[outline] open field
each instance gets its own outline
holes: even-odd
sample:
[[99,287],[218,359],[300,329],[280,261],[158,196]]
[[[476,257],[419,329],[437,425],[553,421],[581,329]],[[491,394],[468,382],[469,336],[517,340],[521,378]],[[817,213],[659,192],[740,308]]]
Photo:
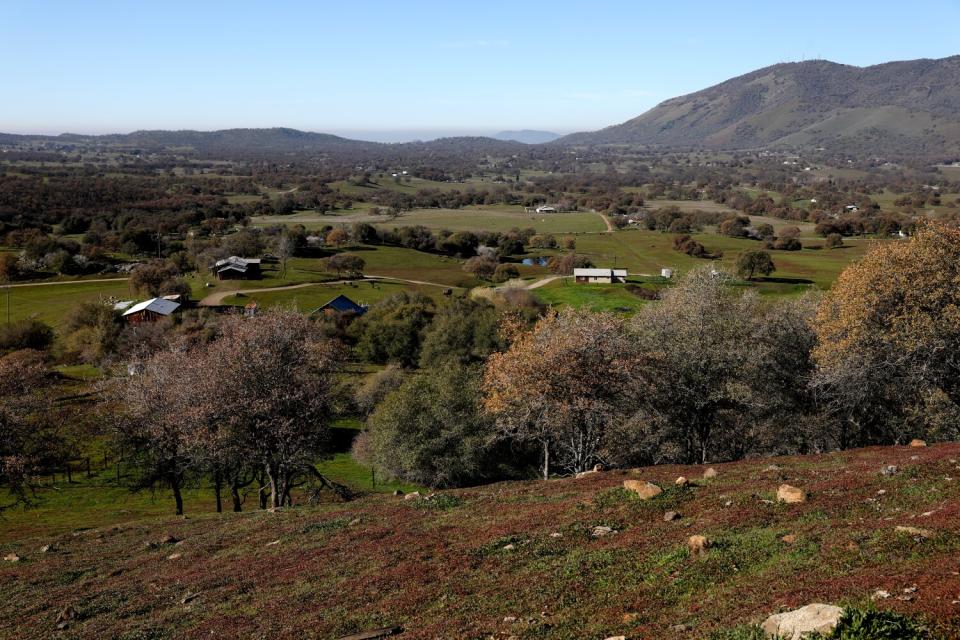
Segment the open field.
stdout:
[[[611,234],[594,234],[578,236],[576,252],[588,256],[595,265],[603,267],[614,266],[628,269],[631,275],[658,275],[663,267],[673,268],[679,274],[695,267],[710,264],[708,260],[693,258],[672,249],[674,234],[651,231],[631,230]],[[826,290],[845,266],[863,254],[874,239],[846,239],[844,248],[830,250],[807,248],[797,251],[770,251],[777,269],[773,277],[791,279],[797,284],[813,285]],[[708,234],[693,234],[694,238],[712,252],[723,251],[723,258],[716,262],[733,270],[739,252],[763,248],[758,241]]]
[[0,321],[7,321],[7,297],[9,293],[10,309],[10,319],[14,321],[34,317],[55,327],[61,326],[70,310],[82,302],[104,300],[112,296],[121,299],[133,299],[127,281],[120,280],[115,282],[91,282],[60,284],[39,284],[31,286],[0,288]]
[[[0,602],[0,637],[26,640],[54,636],[57,614],[69,605],[78,614],[65,633],[75,637],[212,637],[329,638],[389,626],[403,626],[405,639],[507,636],[566,640],[624,635],[630,638],[708,638],[714,632],[758,622],[771,613],[815,602],[890,609],[917,617],[948,638],[960,633],[956,571],[960,542],[960,484],[954,480],[960,443],[921,448],[877,447],[819,456],[765,459],[717,465],[718,476],[682,490],[672,486],[676,475],[699,479],[705,467],[670,465],[592,474],[585,478],[505,483],[441,493],[428,502],[372,494],[353,502],[236,514],[199,512],[210,504],[190,503],[187,518],[165,517],[142,496],[134,507],[115,488],[98,507],[82,499],[73,505],[78,514],[56,522],[19,512],[6,516],[0,552],[19,554],[21,561],[0,566],[5,596]],[[666,488],[658,497],[643,502],[620,487],[626,478],[643,478]],[[807,503],[786,505],[770,501],[782,481],[811,492]],[[692,534],[705,535],[712,543],[703,558],[691,557],[684,542]],[[912,597],[869,600],[877,589]],[[901,472],[889,478],[878,473],[883,464],[896,464]],[[899,525],[925,528],[924,536],[896,532]],[[598,538],[590,532],[602,524],[615,532]],[[681,519],[665,523],[665,510],[679,511]],[[182,542],[157,544],[167,533]]]
[[590,212],[575,212],[548,214],[527,214],[521,206],[512,207],[505,205],[481,205],[460,209],[416,209],[402,214],[395,218],[371,215],[368,208],[358,208],[351,211],[339,211],[324,215],[313,212],[304,212],[281,216],[264,216],[252,218],[255,226],[267,226],[277,224],[302,224],[311,230],[328,225],[352,224],[358,222],[364,222],[388,229],[396,227],[421,225],[435,230],[446,229],[453,231],[507,231],[513,228],[534,228],[540,233],[551,233],[555,234],[595,232],[604,230],[606,226],[601,215]]
[[242,296],[229,296],[223,300],[223,304],[243,306],[254,301],[263,308],[279,306],[292,306],[304,313],[310,312],[341,294],[348,297],[358,304],[365,305],[373,304],[391,295],[405,291],[417,291],[433,298],[440,297],[442,290],[436,287],[393,282],[362,281],[351,284],[319,284],[282,291],[272,291],[260,293],[248,293]]
[[621,285],[587,284],[577,284],[568,279],[554,281],[542,287],[536,289],[536,297],[543,302],[552,306],[571,306],[577,308],[585,308],[595,312],[604,311],[613,311],[623,313],[632,313],[648,302],[629,292]]

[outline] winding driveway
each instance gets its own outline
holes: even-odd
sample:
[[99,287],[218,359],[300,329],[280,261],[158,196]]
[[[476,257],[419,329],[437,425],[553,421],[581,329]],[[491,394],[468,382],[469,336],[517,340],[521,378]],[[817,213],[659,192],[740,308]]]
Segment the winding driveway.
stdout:
[[454,289],[459,288],[447,284],[382,276],[371,275],[358,279],[349,279],[321,282],[311,282],[275,287],[248,289],[243,289],[215,292],[203,298],[198,304],[202,306],[217,306],[222,305],[224,300],[229,296],[239,294],[249,295],[264,292],[284,291],[309,287],[327,285],[332,285],[373,281],[378,282],[390,281]]

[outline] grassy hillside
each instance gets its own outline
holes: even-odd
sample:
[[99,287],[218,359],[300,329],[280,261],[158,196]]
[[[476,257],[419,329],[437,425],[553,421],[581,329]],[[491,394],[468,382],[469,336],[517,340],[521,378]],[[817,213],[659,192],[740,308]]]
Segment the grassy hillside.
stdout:
[[[0,638],[46,638],[56,634],[57,614],[69,606],[77,613],[62,637],[171,638],[229,637],[330,638],[384,626],[403,626],[403,638],[469,637],[562,638],[699,638],[761,620],[770,613],[816,601],[896,610],[920,618],[950,638],[960,633],[957,554],[960,550],[960,484],[956,481],[960,443],[925,448],[883,447],[810,457],[764,459],[716,466],[718,477],[702,481],[704,466],[665,466],[598,473],[579,479],[517,482],[439,493],[429,501],[371,494],[349,503],[219,515],[188,510],[188,518],[124,515],[129,499],[115,493],[113,510],[101,509],[96,530],[78,520],[65,526],[6,528],[0,552],[20,555],[21,561],[0,563]],[[627,478],[647,479],[666,489],[659,497],[644,502],[620,488]],[[778,485],[787,482],[811,493],[807,503],[787,505],[773,502]],[[703,558],[690,557],[685,542],[690,535],[705,535],[712,544]],[[695,480],[689,489],[676,488],[673,481],[679,474]],[[896,532],[897,525],[926,529],[923,535]],[[29,512],[8,514],[7,524],[30,518]],[[879,473],[889,463],[899,468],[893,476]],[[680,512],[679,520],[664,521],[665,511]],[[607,536],[594,534],[597,526],[611,527]],[[879,589],[891,596],[870,601]],[[167,534],[180,542],[162,542]]]

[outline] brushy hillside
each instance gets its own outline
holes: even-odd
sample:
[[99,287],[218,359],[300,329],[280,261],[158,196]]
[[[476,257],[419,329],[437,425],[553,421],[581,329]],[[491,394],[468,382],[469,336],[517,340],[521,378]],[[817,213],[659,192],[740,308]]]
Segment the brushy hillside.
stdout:
[[560,142],[582,144],[633,143],[681,147],[751,148],[782,145],[793,147],[826,147],[829,151],[844,150],[851,153],[942,154],[956,153],[960,147],[960,56],[934,60],[927,59],[887,63],[863,68],[820,60],[773,65],[729,80],[695,93],[671,99],[630,121],[595,132],[575,134],[562,138]]
[[[121,522],[94,530],[2,541],[0,554],[17,554],[21,560],[0,562],[0,638],[202,638],[221,637],[330,638],[382,627],[403,627],[401,638],[688,638],[702,638],[759,621],[771,613],[815,602],[898,611],[923,622],[940,637],[958,637],[960,626],[960,443],[923,447],[878,447],[811,457],[776,458],[715,465],[716,478],[702,479],[705,466],[672,466],[594,473],[578,479],[517,482],[439,493],[427,500],[373,494],[352,502],[260,512]],[[621,488],[628,477],[654,481],[666,490],[646,502]],[[783,482],[809,491],[808,502],[790,505],[775,502],[775,492]],[[690,535],[704,535],[712,542],[704,557],[692,558],[685,544]],[[694,485],[679,489],[673,482],[682,474]],[[679,520],[665,521],[666,511],[679,512]],[[919,532],[897,532],[897,526],[915,527]]]

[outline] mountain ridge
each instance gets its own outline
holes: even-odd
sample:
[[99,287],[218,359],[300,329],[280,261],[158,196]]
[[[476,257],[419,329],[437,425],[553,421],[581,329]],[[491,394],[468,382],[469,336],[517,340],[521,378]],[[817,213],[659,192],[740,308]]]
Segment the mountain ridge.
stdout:
[[764,147],[824,147],[853,152],[952,153],[960,149],[960,55],[946,58],[888,62],[863,68],[822,60],[775,64],[729,79],[696,92],[669,99],[633,119],[593,132],[574,133],[556,141],[561,144],[636,144],[670,148],[693,147],[736,149]]

